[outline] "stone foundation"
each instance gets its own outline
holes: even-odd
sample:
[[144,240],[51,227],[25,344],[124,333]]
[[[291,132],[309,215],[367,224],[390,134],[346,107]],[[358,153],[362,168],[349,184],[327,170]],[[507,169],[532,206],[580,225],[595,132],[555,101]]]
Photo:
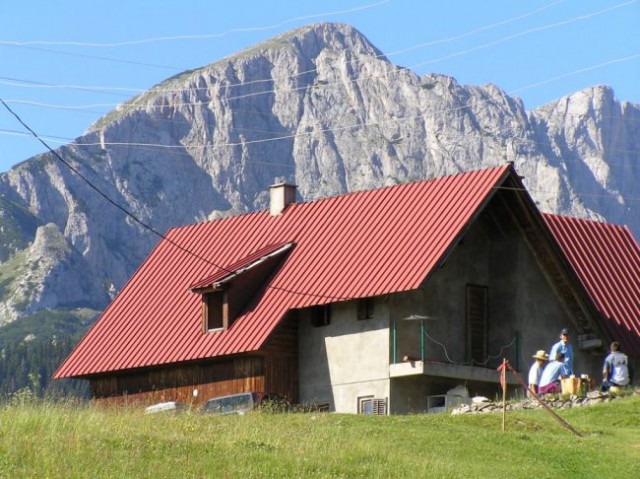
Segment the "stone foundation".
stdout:
[[[541,398],[548,407],[555,409],[563,409],[577,407],[590,406],[596,404],[612,401],[622,396],[620,395],[607,392],[591,391],[584,397],[580,397],[573,395],[566,396],[558,395],[548,395]],[[470,404],[464,404],[451,410],[451,415],[501,412],[503,408],[501,402],[493,402],[489,400]],[[541,409],[542,405],[536,400],[532,398],[528,398],[520,401],[511,401],[507,403],[506,410],[508,411],[532,409]],[[623,393],[623,396],[634,395],[640,395],[640,387]]]

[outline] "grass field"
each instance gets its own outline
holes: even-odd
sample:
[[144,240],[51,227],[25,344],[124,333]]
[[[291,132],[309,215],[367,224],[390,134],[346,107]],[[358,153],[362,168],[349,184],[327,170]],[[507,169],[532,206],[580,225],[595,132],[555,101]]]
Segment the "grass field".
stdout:
[[281,414],[255,413],[242,416],[205,416],[195,413],[172,415],[144,415],[140,409],[104,409],[83,405],[47,403],[33,400],[8,402],[0,406],[0,478],[218,478],[264,477],[427,478],[633,478],[640,477],[640,397],[634,396],[603,404],[560,411],[561,416],[585,436],[579,439],[541,410],[507,413],[506,432],[501,431],[502,414],[451,416],[447,415],[365,416],[318,413],[297,413]]

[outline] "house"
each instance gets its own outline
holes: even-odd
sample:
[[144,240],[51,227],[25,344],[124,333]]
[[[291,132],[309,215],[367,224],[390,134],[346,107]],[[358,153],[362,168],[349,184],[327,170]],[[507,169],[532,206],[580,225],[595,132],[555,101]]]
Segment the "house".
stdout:
[[[89,381],[95,401],[161,402],[174,400],[197,404],[216,396],[245,391],[264,391],[284,395],[294,402],[311,403],[336,412],[389,414],[421,411],[447,400],[446,391],[463,384],[471,394],[494,395],[498,389],[496,367],[505,357],[517,370],[526,371],[536,350],[550,347],[563,327],[571,328],[577,337],[593,339],[575,348],[577,372],[597,375],[612,331],[547,225],[554,221],[541,215],[511,164],[498,167],[369,191],[362,191],[305,203],[295,203],[295,186],[284,184],[272,186],[270,210],[171,229],[57,371],[54,378],[83,378]],[[640,341],[635,328],[633,342]]]

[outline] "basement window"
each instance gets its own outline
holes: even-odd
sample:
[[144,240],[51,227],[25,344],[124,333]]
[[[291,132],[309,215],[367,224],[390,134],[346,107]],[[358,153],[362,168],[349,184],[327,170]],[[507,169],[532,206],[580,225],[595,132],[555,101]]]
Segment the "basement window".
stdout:
[[360,320],[372,319],[374,316],[374,298],[362,298],[357,300],[357,319]]
[[376,398],[372,396],[367,396],[358,398],[358,414],[379,415],[387,415],[387,403],[386,399]]
[[316,327],[321,327],[329,325],[331,321],[331,305],[322,305],[310,308],[311,322],[311,326]]

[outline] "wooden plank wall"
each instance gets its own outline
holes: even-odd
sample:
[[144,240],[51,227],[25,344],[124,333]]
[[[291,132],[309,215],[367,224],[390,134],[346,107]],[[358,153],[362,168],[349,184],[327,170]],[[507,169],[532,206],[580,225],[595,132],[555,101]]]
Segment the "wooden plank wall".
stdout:
[[265,391],[279,394],[287,398],[293,403],[297,403],[299,399],[298,338],[298,326],[299,314],[295,311],[291,311],[272,334],[262,350],[265,355],[264,369]]
[[[198,364],[160,368],[134,374],[122,374],[90,379],[92,398],[101,403],[116,404],[150,404],[168,401],[178,401],[193,405],[200,405],[210,398],[239,392],[264,391],[264,362],[262,356],[243,356],[225,360]],[[196,389],[198,396],[193,396]]]
[[[298,402],[298,315],[294,312],[289,314],[272,334],[261,351],[255,354],[216,359],[207,362],[160,367],[135,373],[107,375],[90,379],[92,397],[96,402],[108,404],[151,404],[169,401],[178,401],[197,406],[214,397],[242,392],[258,391],[278,394],[287,398],[293,403]],[[199,392],[194,397],[194,390]]]

